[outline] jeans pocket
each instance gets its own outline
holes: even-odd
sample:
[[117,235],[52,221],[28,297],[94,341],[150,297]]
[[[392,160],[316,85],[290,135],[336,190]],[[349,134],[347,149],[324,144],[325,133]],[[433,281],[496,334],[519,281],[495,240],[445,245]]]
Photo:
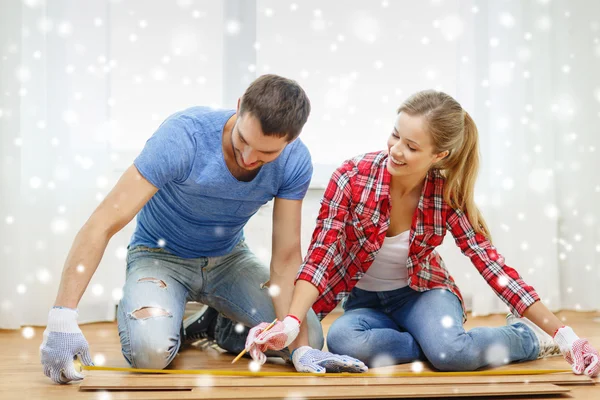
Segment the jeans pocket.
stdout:
[[128,270],[132,263],[138,258],[142,256],[152,254],[157,254],[170,255],[172,254],[162,248],[151,248],[143,245],[139,245],[132,248],[128,248],[126,259],[126,266]]

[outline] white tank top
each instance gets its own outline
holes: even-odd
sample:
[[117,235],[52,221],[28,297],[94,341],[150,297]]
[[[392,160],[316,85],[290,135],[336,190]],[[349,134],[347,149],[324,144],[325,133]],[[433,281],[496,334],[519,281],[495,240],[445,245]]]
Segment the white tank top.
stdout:
[[360,289],[370,291],[387,291],[402,288],[408,286],[408,273],[406,265],[408,259],[410,230],[408,230],[392,237],[386,237],[372,264],[356,285]]

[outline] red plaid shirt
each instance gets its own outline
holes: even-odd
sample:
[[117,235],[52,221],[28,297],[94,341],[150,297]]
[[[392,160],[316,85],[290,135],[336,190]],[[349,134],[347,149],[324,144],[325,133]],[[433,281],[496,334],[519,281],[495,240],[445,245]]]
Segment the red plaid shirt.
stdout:
[[[320,295],[312,307],[322,320],[348,294],[371,265],[384,240],[389,226],[390,206],[389,192],[391,176],[386,167],[387,155],[384,151],[366,154],[347,161],[334,172],[323,197],[317,223],[308,252],[298,274],[297,279],[308,281],[318,288]],[[540,297],[534,289],[526,284],[515,270],[505,264],[503,258],[484,235],[475,232],[466,214],[462,210],[452,208],[443,201],[444,178],[440,171],[433,169],[427,175],[420,199],[412,221],[407,267],[410,287],[418,292],[443,287],[455,294],[461,302],[466,320],[466,313],[461,293],[435,249],[443,240],[447,229],[451,232],[459,248],[471,261],[499,297],[519,316]]]

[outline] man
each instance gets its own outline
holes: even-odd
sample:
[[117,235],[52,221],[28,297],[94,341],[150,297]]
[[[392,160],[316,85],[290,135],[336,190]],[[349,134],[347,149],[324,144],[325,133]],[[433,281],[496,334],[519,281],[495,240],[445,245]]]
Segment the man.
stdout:
[[[274,75],[264,75],[253,82],[238,102],[237,110],[219,110],[203,107],[194,107],[170,116],[147,142],[143,150],[78,233],[66,261],[55,305],[50,311],[48,324],[41,347],[41,356],[45,374],[59,384],[84,378],[73,367],[73,358],[78,354],[85,365],[92,365],[88,344],[77,324],[77,305],[98,265],[110,238],[137,215],[137,225],[128,248],[126,281],[118,310],[118,325],[123,355],[132,367],[162,369],[172,361],[182,342],[181,327],[186,301],[197,301],[209,306],[186,321],[187,336],[213,338],[221,348],[236,353],[244,349],[248,328],[267,320],[284,319],[290,304],[294,279],[302,261],[300,245],[301,205],[311,179],[312,169],[309,151],[298,138],[310,112],[310,103],[303,89],[294,81]],[[257,259],[244,242],[243,227],[258,208],[274,198],[272,253],[270,271]],[[323,337],[319,319],[312,312],[299,333],[316,348],[322,348]],[[268,280],[276,296],[269,296]],[[275,353],[287,358],[288,351]]]

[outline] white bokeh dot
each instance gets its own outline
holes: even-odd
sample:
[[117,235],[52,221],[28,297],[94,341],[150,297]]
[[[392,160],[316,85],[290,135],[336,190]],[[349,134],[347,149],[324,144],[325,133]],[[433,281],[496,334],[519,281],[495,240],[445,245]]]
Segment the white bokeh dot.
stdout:
[[100,284],[94,284],[92,287],[92,292],[95,296],[99,296],[103,294],[104,292],[104,287]]
[[549,204],[544,207],[544,213],[546,216],[547,217],[551,219],[556,219],[558,216],[559,212],[558,208],[554,205],[553,204]]
[[22,336],[26,339],[30,339],[34,337],[35,336],[35,332],[34,328],[30,327],[24,327],[22,330]]
[[423,372],[424,367],[423,363],[419,361],[414,361],[416,362],[411,363],[411,371],[415,373],[419,373]]
[[268,290],[269,290],[269,295],[272,297],[277,297],[279,296],[281,292],[281,288],[277,285],[275,284],[271,284]]
[[40,283],[45,284],[49,282],[51,278],[51,275],[47,268],[42,268],[36,271],[36,277]]
[[34,176],[29,179],[29,184],[32,189],[38,189],[41,185],[42,182],[40,177]]
[[513,15],[507,12],[502,12],[499,17],[500,24],[504,27],[507,28],[512,28],[515,24],[515,19]]
[[[120,260],[125,260],[125,259],[127,255],[127,248],[124,246],[120,246],[116,249],[115,254],[116,258]],[[163,247],[162,245],[161,247]]]
[[509,352],[506,346],[499,344],[491,344],[486,350],[485,355],[485,359],[488,364],[492,366],[498,366],[503,365],[508,363],[509,358]]
[[542,16],[541,16],[535,21],[535,25],[538,30],[545,32],[549,31],[552,27],[552,21],[550,17],[546,15]]
[[250,361],[248,365],[250,371],[253,372],[258,372],[261,370],[261,366],[258,362],[254,361]]
[[514,187],[514,180],[511,178],[508,177],[503,179],[502,184],[503,189],[509,191],[513,189]]
[[202,375],[198,377],[194,380],[194,385],[198,387],[213,387],[215,384],[215,380],[213,376],[211,375]]
[[[378,368],[393,365],[397,363],[391,355],[384,353],[380,353],[375,356],[371,361],[369,365],[370,368]],[[382,369],[382,370],[375,372],[379,375],[384,376],[389,375],[394,371],[387,369]]]
[[237,20],[227,20],[225,27],[226,33],[233,36],[238,34],[241,30],[241,23]]
[[113,299],[113,300],[117,302],[121,300],[123,296],[123,292],[122,288],[114,288],[111,292],[111,296]]
[[101,366],[105,364],[106,360],[105,356],[102,354],[99,353],[94,355],[93,360],[94,364],[98,366]]
[[439,28],[445,40],[449,41],[453,41],[460,37],[464,30],[464,23],[460,16],[455,14],[451,14],[443,18],[439,23]]
[[444,328],[450,328],[454,325],[454,321],[453,318],[447,315],[442,318],[441,323]]
[[65,232],[68,228],[68,223],[65,219],[61,218],[54,218],[51,223],[51,231],[56,234],[60,234]]

